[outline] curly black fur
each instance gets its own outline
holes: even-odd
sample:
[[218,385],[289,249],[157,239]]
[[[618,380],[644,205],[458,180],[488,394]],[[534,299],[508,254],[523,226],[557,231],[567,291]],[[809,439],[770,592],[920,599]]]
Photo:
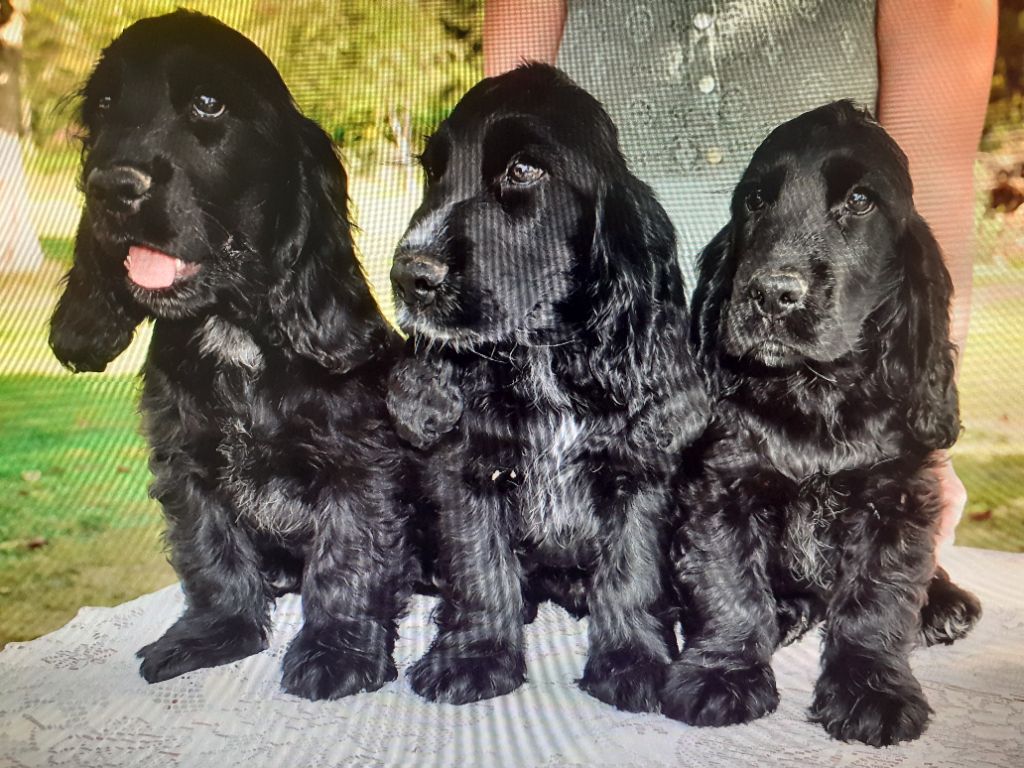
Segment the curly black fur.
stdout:
[[126,346],[143,318],[155,319],[140,408],[151,449],[152,495],[164,506],[171,559],[187,596],[187,610],[162,638],[140,650],[142,674],[150,683],[241,658],[266,648],[271,600],[301,583],[305,623],[284,657],[284,690],[308,698],[333,698],[379,687],[397,676],[391,653],[410,582],[407,517],[396,483],[406,478],[401,449],[385,410],[385,380],[401,343],[378,312],[352,248],[344,171],[324,131],[299,113],[274,66],[250,41],[213,19],[186,11],[134,23],[106,49],[83,91],[83,185],[87,194],[72,267],[52,322],[50,341],[56,356],[73,371],[99,371]]
[[678,451],[702,432],[708,416],[706,390],[687,347],[688,317],[671,224],[649,189],[630,174],[619,151],[614,127],[598,103],[551,66],[528,65],[473,87],[428,142],[422,159],[428,180],[424,199],[397,251],[393,275],[401,325],[412,333],[413,354],[391,382],[388,404],[401,432],[418,445],[432,445],[429,486],[440,508],[439,551],[442,603],[436,619],[440,630],[429,651],[409,672],[414,690],[431,699],[460,704],[506,693],[521,685],[526,675],[522,618],[531,616],[530,602],[555,596],[573,612],[590,614],[590,652],[580,685],[597,698],[627,710],[656,710],[663,671],[676,648],[665,593],[666,514],[675,504],[666,491]]
[[949,642],[966,634],[980,614],[977,601],[935,568],[934,537],[940,506],[930,453],[952,444],[960,430],[948,322],[951,283],[935,241],[914,208],[905,155],[877,123],[845,101],[816,109],[774,130],[757,151],[734,194],[731,221],[703,253],[694,306],[694,339],[720,398],[715,418],[699,448],[702,472],[692,472],[684,486],[690,515],[676,532],[671,555],[683,606],[685,649],[669,671],[661,698],[667,715],[701,726],[740,723],[771,712],[779,700],[769,662],[775,648],[824,617],[824,652],[810,715],[836,738],[882,745],[918,738],[926,726],[930,709],[907,660],[920,631],[927,642]]

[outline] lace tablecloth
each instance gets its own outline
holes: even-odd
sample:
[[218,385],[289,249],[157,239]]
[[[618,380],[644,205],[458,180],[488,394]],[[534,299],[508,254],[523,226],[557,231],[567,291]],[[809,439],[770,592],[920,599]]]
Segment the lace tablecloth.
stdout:
[[[279,667],[284,648],[300,623],[300,599],[293,595],[277,601],[271,650],[225,667],[198,671],[158,685],[147,685],[137,673],[136,649],[159,636],[182,609],[181,591],[174,586],[114,608],[85,608],[64,628],[35,641],[8,646],[0,655],[0,766],[66,766],[88,768],[191,766],[204,767],[453,766],[645,766],[779,766],[1022,767],[1024,757],[1024,556],[954,547],[943,560],[954,579],[976,592],[984,602],[985,616],[970,637],[954,646],[916,650],[912,662],[936,713],[926,734],[916,743],[881,750],[832,741],[820,727],[804,721],[819,658],[817,633],[778,653],[774,665],[783,702],[776,713],[751,725],[720,729],[695,729],[659,716],[622,713],[585,695],[572,683],[582,672],[586,646],[586,622],[575,622],[559,608],[545,604],[528,630],[529,683],[511,695],[467,706],[430,704],[414,695],[403,676],[379,691],[334,702],[308,702],[279,691]],[[419,597],[402,625],[396,656],[401,671],[425,650],[434,631],[429,617],[434,600]]]

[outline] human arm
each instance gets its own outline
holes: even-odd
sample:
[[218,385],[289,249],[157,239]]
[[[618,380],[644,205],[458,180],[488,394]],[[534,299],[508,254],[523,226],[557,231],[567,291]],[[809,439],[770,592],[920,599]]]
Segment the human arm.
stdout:
[[954,285],[952,339],[961,351],[966,341],[972,282],[974,193],[973,167],[987,107],[995,53],[998,12],[996,0],[963,0],[959,2],[937,2],[933,0],[879,0],[876,25],[879,62],[878,120],[906,152],[915,189],[915,205],[930,226],[944,254]]
[[566,0],[484,0],[483,43],[484,73],[488,78],[512,69],[525,60],[554,64],[560,44],[567,11]]
[[[960,2],[936,2],[932,0],[879,0],[876,27],[879,61],[878,119],[906,152],[915,189],[915,207],[929,223],[942,250],[954,284],[951,337],[961,352],[966,342],[970,311],[973,259],[973,223],[974,207],[973,166],[987,106],[995,52],[998,15],[997,0],[964,0]],[[937,541],[950,541],[967,499],[966,490],[943,451],[937,469],[944,510]]]

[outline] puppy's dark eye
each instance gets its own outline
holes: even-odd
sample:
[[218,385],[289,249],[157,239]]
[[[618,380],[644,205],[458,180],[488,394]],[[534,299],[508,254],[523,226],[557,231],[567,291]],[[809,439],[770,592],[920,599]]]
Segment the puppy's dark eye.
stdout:
[[761,210],[766,205],[760,188],[755,188],[748,192],[744,199],[744,205],[749,212],[753,212]]
[[844,204],[845,208],[851,213],[855,215],[865,215],[874,209],[875,205],[873,200],[864,190],[858,189],[854,189],[849,194]]
[[99,98],[96,103],[96,111],[99,113],[103,113],[109,110],[112,105],[112,97],[108,95],[104,95]]
[[426,181],[431,183],[437,181],[440,175],[435,164],[428,158],[421,156],[420,161]]
[[196,116],[205,119],[215,119],[224,114],[226,108],[223,102],[215,97],[201,93],[195,96],[191,103],[191,109]]
[[506,173],[506,177],[511,184],[524,185],[533,183],[541,179],[545,174],[545,170],[522,159],[515,159],[508,167]]

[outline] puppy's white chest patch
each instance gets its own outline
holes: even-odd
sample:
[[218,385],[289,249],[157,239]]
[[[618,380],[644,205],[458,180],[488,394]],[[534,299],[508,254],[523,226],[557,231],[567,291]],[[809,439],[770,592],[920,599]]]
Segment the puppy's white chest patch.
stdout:
[[841,498],[830,492],[825,484],[821,483],[803,498],[795,501],[788,507],[783,532],[783,548],[787,556],[790,571],[797,580],[822,589],[828,589],[835,577],[835,550],[830,542],[828,531],[836,519],[844,511]]
[[240,366],[254,371],[262,368],[264,363],[263,355],[257,343],[248,332],[217,316],[210,316],[196,335],[201,353],[216,358],[219,362]]
[[563,543],[596,533],[591,507],[592,503],[588,479],[584,473],[585,468],[582,459],[589,431],[583,422],[566,412],[555,412],[543,418],[530,428],[528,438],[528,450],[523,471],[521,498],[523,520],[525,531],[530,538]]

